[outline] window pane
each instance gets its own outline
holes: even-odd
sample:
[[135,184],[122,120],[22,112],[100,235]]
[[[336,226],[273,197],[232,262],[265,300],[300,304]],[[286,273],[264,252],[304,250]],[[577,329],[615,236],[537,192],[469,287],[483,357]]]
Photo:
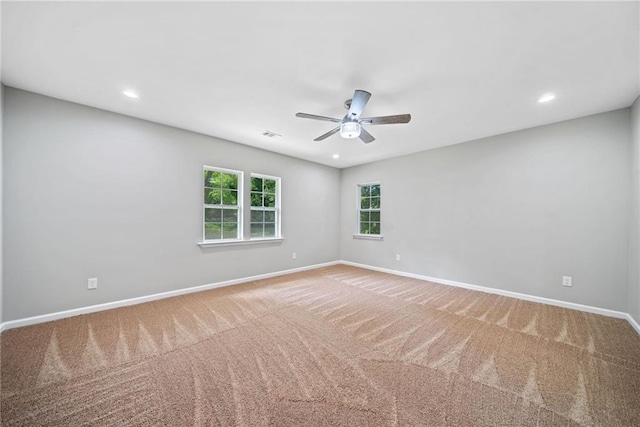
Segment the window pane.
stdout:
[[221,191],[218,189],[209,189],[205,188],[204,191],[204,203],[206,204],[210,204],[214,205],[222,203],[221,202]]
[[254,224],[252,222],[251,227],[251,237],[263,237],[263,225],[262,223]]
[[358,217],[358,225],[359,223],[358,233],[363,234],[375,234],[379,235],[381,231],[380,221],[381,215],[380,209],[381,201],[381,184],[370,184],[368,185],[360,185]]
[[263,190],[263,182],[262,178],[251,177],[251,191],[260,192],[264,191]]
[[264,182],[264,191],[267,193],[276,193],[276,182],[275,180],[265,179]]
[[256,193],[252,192],[251,195],[251,206],[258,207],[262,207],[262,194],[260,193]]
[[[242,212],[239,208],[242,202],[239,198],[239,191],[243,183],[239,177],[243,174],[239,172],[220,170],[211,170],[203,169],[203,178],[205,187],[203,195],[204,201],[204,240],[238,239],[238,234],[241,227],[240,223],[242,220]],[[229,209],[222,208],[227,205]]]
[[380,234],[380,223],[376,222],[372,222],[370,226],[370,230],[371,234]]
[[222,225],[218,223],[205,223],[205,240],[216,240],[221,239],[221,231]]
[[275,224],[271,223],[268,223],[264,225],[264,237],[275,237]]
[[220,172],[212,171],[208,170],[204,170],[204,186],[209,187],[220,187]]
[[225,205],[236,205],[238,204],[237,195],[237,191],[233,190],[222,190],[222,203]]
[[[251,176],[251,192],[250,196],[251,202],[251,207],[255,209],[251,211],[251,237],[257,238],[266,237],[274,237],[277,227],[278,216],[276,211],[266,209],[275,209],[279,201],[277,197],[278,183],[278,179]],[[254,208],[263,208],[259,210]]]
[[238,187],[238,176],[235,174],[223,173],[221,177],[222,188],[225,189],[237,189]]
[[370,223],[366,222],[361,222],[360,225],[360,234],[369,234],[369,231]]
[[256,210],[252,210],[251,213],[251,218],[250,220],[252,223],[257,222],[264,222],[264,211]]
[[222,225],[223,229],[223,239],[236,239],[237,237],[237,230],[238,228],[237,223],[226,223]]
[[264,206],[267,207],[274,208],[275,206],[275,194],[265,194],[264,197]]
[[222,209],[216,208],[205,208],[205,222],[214,222],[218,223],[222,221]]
[[223,212],[223,223],[227,223],[231,222],[236,223],[238,222],[238,211],[234,209],[224,209]]

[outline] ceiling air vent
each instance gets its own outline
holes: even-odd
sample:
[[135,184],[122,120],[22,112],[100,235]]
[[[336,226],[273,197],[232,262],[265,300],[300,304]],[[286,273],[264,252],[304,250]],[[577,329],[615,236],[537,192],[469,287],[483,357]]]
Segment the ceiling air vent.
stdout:
[[282,137],[282,135],[276,133],[268,130],[267,130],[263,132],[262,135],[269,138],[273,138]]

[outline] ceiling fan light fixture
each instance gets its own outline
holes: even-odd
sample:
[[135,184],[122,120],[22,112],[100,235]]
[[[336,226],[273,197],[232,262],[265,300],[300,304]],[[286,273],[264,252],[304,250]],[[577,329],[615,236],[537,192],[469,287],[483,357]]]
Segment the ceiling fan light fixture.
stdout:
[[321,141],[339,132],[342,137],[349,139],[359,138],[363,143],[368,144],[376,140],[368,131],[361,127],[363,125],[373,125],[396,124],[409,123],[412,115],[408,114],[360,118],[368,101],[372,94],[363,90],[356,90],[352,99],[346,101],[345,105],[349,110],[347,114],[342,119],[299,112],[295,114],[295,117],[333,122],[335,127],[322,135],[314,139],[314,141]]
[[361,125],[357,122],[343,122],[340,127],[340,135],[344,138],[350,139],[359,137],[361,130]]

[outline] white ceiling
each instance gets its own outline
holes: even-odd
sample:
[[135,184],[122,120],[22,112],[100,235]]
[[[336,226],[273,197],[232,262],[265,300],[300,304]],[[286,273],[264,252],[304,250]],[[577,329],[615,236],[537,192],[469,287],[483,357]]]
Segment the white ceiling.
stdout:
[[[640,93],[639,2],[450,3],[308,2],[287,3],[83,2],[60,3],[2,2],[2,80],[6,85],[206,134],[340,168],[629,106]],[[411,124],[367,127],[377,139],[369,145],[335,135],[320,143],[311,140],[334,127],[332,123],[294,118],[296,111],[342,118],[345,112],[343,103],[358,88],[373,93],[363,116],[412,113]],[[549,104],[537,104],[536,99],[545,92],[555,92],[558,98]],[[122,89],[133,89],[141,95],[137,101],[122,96]],[[272,140],[261,135],[265,129],[284,135]]]

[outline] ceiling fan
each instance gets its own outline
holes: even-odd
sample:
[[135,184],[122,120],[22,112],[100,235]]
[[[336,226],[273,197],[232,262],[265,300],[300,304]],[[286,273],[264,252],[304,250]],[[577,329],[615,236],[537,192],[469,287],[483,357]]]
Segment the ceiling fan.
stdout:
[[362,90],[355,90],[353,98],[345,101],[345,107],[350,111],[341,119],[298,112],[295,117],[327,121],[341,124],[339,126],[320,136],[314,139],[314,141],[321,141],[338,132],[344,138],[355,138],[359,137],[364,143],[370,143],[376,139],[368,132],[364,129],[362,125],[396,124],[408,123],[411,119],[411,114],[406,114],[365,118],[360,117],[371,95],[369,92]]

